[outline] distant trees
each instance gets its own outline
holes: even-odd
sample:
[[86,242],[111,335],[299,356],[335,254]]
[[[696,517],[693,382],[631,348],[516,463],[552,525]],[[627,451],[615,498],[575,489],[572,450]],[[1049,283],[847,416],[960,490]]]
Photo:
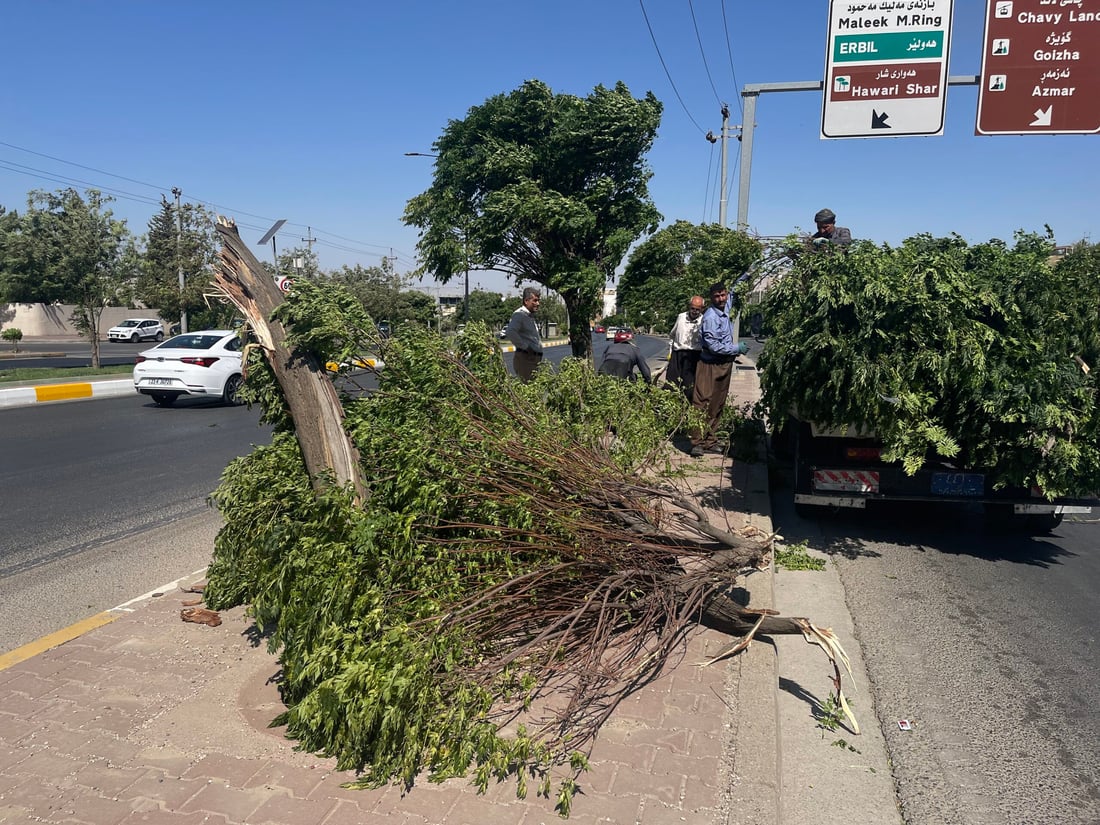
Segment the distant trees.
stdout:
[[116,220],[106,205],[114,199],[90,189],[84,198],[72,188],[51,193],[36,190],[29,194],[27,211],[20,218],[4,220],[4,265],[0,273],[0,300],[7,302],[56,302],[76,305],[70,319],[81,335],[92,344],[92,366],[99,367],[99,324],[103,309],[108,305],[128,302],[129,289],[137,273],[129,265],[136,259],[132,253],[133,239],[123,221]]
[[[203,320],[209,315],[210,325],[227,322],[236,310],[227,309],[219,313],[209,308],[204,293],[209,291],[211,267],[218,250],[214,230],[214,217],[200,205],[182,203],[177,211],[176,205],[162,197],[160,211],[150,219],[144,249],[137,266],[137,276],[133,286],[134,297],[146,306],[158,308],[163,318],[179,318],[185,311],[194,323],[188,325],[196,329],[209,325]],[[181,266],[184,274],[184,289],[179,288],[179,275]]]

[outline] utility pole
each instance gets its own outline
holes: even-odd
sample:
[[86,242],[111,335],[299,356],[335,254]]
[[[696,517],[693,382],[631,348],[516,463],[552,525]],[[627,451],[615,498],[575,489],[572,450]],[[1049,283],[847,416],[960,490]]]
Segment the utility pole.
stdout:
[[[729,118],[730,114],[728,104],[723,103],[721,110],[722,117],[721,138],[720,169],[720,187],[719,222],[720,226],[725,227],[727,222],[727,204],[728,200],[727,189],[728,149],[727,141],[730,135]],[[715,137],[709,130],[705,137],[712,144],[718,142],[719,138]]]
[[181,252],[182,240],[182,214],[180,201],[182,193],[178,187],[173,187],[171,191],[175,198],[175,204],[177,215],[177,234],[176,253],[178,273],[178,283],[180,295],[180,333],[188,333],[188,320],[184,300],[185,279]]

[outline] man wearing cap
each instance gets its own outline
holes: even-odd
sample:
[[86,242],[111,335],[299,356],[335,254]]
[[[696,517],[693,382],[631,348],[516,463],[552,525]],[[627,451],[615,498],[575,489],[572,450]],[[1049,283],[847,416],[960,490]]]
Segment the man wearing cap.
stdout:
[[811,241],[815,248],[819,248],[834,245],[844,248],[853,242],[849,228],[835,226],[836,216],[832,210],[825,208],[815,213],[814,220],[818,231],[812,236]]

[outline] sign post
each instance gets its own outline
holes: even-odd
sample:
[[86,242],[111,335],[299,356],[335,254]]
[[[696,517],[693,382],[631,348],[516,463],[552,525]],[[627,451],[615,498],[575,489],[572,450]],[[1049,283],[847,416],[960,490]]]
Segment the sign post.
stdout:
[[1100,132],[1100,105],[1096,102],[1100,91],[1100,0],[987,0],[981,79],[975,135],[1019,134],[1083,134]]
[[821,138],[886,137],[939,135],[943,133],[948,54],[954,0],[885,0],[867,3],[831,0],[821,131]]

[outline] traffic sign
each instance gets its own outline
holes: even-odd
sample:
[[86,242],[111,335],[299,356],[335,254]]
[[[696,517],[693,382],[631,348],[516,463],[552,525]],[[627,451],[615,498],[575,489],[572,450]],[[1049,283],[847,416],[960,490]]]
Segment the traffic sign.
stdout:
[[1100,90],[1100,0],[987,0],[981,79],[975,133],[979,135],[1100,133],[1100,106],[1096,103]]
[[274,279],[279,289],[285,292],[289,292],[293,286],[293,278],[283,276],[279,276]]
[[831,0],[821,131],[821,138],[886,137],[938,135],[943,133],[947,69],[953,0],[884,0],[868,3]]

